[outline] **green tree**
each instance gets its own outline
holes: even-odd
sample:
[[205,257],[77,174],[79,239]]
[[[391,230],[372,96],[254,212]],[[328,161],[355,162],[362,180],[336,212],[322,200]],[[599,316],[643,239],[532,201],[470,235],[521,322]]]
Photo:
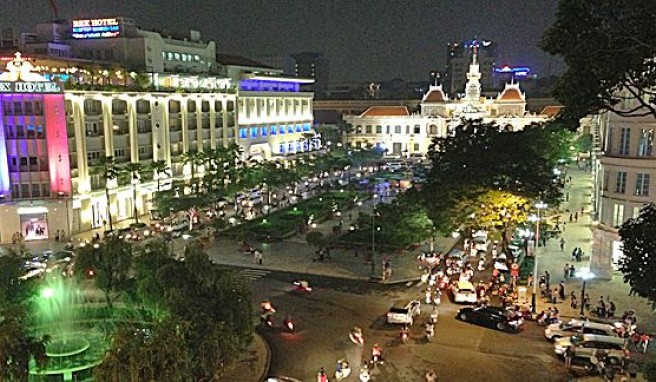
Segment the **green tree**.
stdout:
[[109,182],[118,178],[120,172],[116,164],[114,157],[110,156],[106,157],[100,157],[100,166],[93,169],[91,174],[101,175],[105,181],[106,211],[109,224],[110,231],[113,231],[113,221],[111,213],[109,187]]
[[74,271],[77,277],[81,279],[92,276],[95,282],[97,288],[103,291],[107,305],[112,309],[116,296],[125,289],[128,284],[133,256],[133,249],[131,244],[127,243],[120,237],[111,234],[103,243],[85,246],[78,251]]
[[157,161],[152,161],[149,165],[149,169],[153,171],[157,180],[157,192],[159,193],[161,190],[161,182],[162,174],[168,178],[172,176],[171,170],[166,161],[159,160]]
[[588,134],[582,134],[578,136],[575,142],[575,146],[578,152],[580,152],[589,153],[592,149],[592,134],[586,133]]
[[560,0],[555,22],[544,34],[541,46],[547,53],[562,57],[567,65],[567,70],[559,80],[554,94],[565,107],[562,116],[574,130],[578,125],[578,120],[585,115],[603,110],[608,110],[624,116],[635,116],[656,115],[655,100],[656,76],[656,14],[647,9],[643,0],[604,0],[600,1],[580,0],[576,1]]
[[[381,228],[376,234],[376,240],[382,243],[396,247],[404,247],[410,244],[417,243],[431,236],[433,232],[433,224],[427,213],[426,209],[422,204],[417,202],[417,195],[411,192],[399,196],[391,204],[379,204],[376,209],[379,217],[376,220],[376,225]],[[371,232],[371,224],[370,222],[367,231]]]
[[636,294],[649,300],[654,308],[656,308],[656,280],[653,276],[656,272],[656,262],[653,261],[653,254],[656,253],[656,205],[650,204],[643,208],[637,218],[630,219],[623,224],[619,231],[623,244],[623,255],[619,261],[619,268],[623,275],[624,282],[629,284]]
[[317,248],[315,249],[320,249],[324,247],[327,243],[327,241],[325,237],[322,232],[316,231],[312,231],[307,234],[305,238],[307,243],[311,246]]
[[6,306],[0,311],[0,380],[7,381],[9,380],[21,382],[27,382],[29,375],[29,365],[32,358],[36,363],[37,367],[41,368],[45,366],[47,361],[45,344],[50,340],[48,336],[37,338],[29,334],[27,327],[28,318],[25,310],[22,306],[16,305]]
[[130,162],[126,166],[119,170],[130,176],[133,196],[133,217],[136,225],[138,223],[138,219],[137,196],[137,190],[136,185],[140,182],[141,178],[141,174],[144,169],[142,164],[138,163]]
[[29,251],[22,246],[23,250],[15,250],[11,248],[6,249],[4,255],[0,257],[0,308],[15,304],[19,304],[27,299],[32,292],[34,283],[30,280],[23,281],[19,279],[22,275],[21,268],[26,259],[25,255],[29,255]]

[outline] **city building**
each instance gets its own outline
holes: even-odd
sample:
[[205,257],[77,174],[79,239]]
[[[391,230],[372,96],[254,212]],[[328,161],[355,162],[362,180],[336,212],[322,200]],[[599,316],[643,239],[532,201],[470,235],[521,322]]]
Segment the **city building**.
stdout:
[[[302,92],[300,86],[313,80],[269,75],[245,70],[236,84],[229,78],[181,73],[150,73],[150,85],[139,91],[131,82],[123,88],[114,84],[84,83],[86,69],[67,66],[67,90],[51,71],[59,73],[58,67],[41,67],[51,72],[39,75],[32,64],[17,54],[15,58],[7,63],[6,72],[0,75],[0,94],[2,109],[0,135],[0,222],[0,242],[9,244],[18,232],[27,240],[53,238],[58,231],[65,235],[94,228],[107,227],[109,210],[114,222],[131,218],[136,206],[139,215],[150,212],[152,196],[162,182],[170,185],[171,179],[156,179],[161,175],[145,170],[134,180],[126,172],[107,184],[103,174],[102,158],[112,157],[120,167],[128,163],[140,163],[145,166],[155,161],[165,161],[170,168],[173,178],[186,179],[203,173],[202,165],[193,175],[191,166],[180,161],[182,154],[191,150],[206,151],[236,141],[243,149],[245,158],[263,159],[280,158],[319,148],[321,143],[312,128],[312,93]],[[107,204],[106,185],[109,197]]]
[[321,92],[327,88],[329,81],[329,60],[324,57],[322,53],[308,52],[302,52],[300,53],[292,54],[291,56],[295,61],[295,74],[297,77],[314,79],[314,83],[313,88],[315,92]]
[[[656,129],[656,119],[652,116],[639,116],[625,117],[609,112],[604,112],[596,116],[584,119],[582,123],[584,129],[589,129],[594,138],[593,163],[593,172],[595,183],[593,202],[595,217],[592,230],[592,242],[590,268],[597,278],[610,278],[622,254],[622,243],[618,231],[620,226],[627,220],[638,216],[641,208],[647,204],[656,202],[656,191],[651,189],[651,176],[656,176],[656,152],[654,148],[654,137]],[[630,105],[624,105],[626,110],[630,110]]]
[[122,17],[115,18],[89,19],[80,19],[69,22],[65,20],[58,20],[51,23],[36,25],[35,32],[23,33],[20,46],[21,51],[28,55],[37,55],[55,58],[64,58],[90,60],[97,62],[116,63],[121,65],[125,70],[149,72],[200,73],[216,73],[216,45],[214,41],[202,41],[199,31],[191,30],[188,37],[176,37],[169,33],[146,30],[137,27],[133,19]]
[[495,123],[505,130],[517,131],[532,123],[542,122],[554,116],[544,113],[536,114],[527,112],[525,96],[517,83],[506,83],[504,90],[494,98],[482,97],[481,75],[475,47],[474,48],[467,78],[464,95],[451,100],[443,89],[442,85],[430,86],[419,104],[419,111],[412,114],[406,105],[371,106],[361,114],[345,116],[344,120],[353,126],[353,133],[348,134],[347,139],[348,144],[357,147],[369,145],[394,155],[426,154],[434,137],[444,137],[463,119],[481,119],[487,123]]
[[296,60],[288,55],[269,55],[267,56],[259,56],[255,57],[256,60],[270,67],[282,70],[282,74],[286,76],[296,76]]
[[472,60],[472,56],[476,53],[480,68],[481,77],[480,81],[484,89],[493,90],[493,84],[492,73],[497,61],[497,46],[495,42],[487,40],[481,40],[475,39],[464,43],[458,42],[448,43],[446,51],[447,56],[444,77],[442,82],[444,91],[454,97],[458,94],[463,93],[467,82],[467,75],[469,64]]

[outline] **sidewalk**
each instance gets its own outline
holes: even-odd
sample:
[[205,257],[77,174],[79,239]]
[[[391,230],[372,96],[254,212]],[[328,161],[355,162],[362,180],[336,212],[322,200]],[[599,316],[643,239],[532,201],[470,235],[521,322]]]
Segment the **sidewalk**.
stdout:
[[[331,249],[331,258],[321,262],[314,261],[314,248],[308,245],[305,240],[306,232],[281,242],[267,243],[250,242],[263,252],[263,265],[255,264],[252,255],[243,253],[240,249],[241,243],[234,240],[223,238],[216,239],[211,247],[206,250],[213,261],[220,264],[266,270],[277,270],[363,280],[368,280],[372,279],[371,263],[365,263],[363,253],[345,249]],[[418,250],[398,252],[376,252],[375,265],[375,277],[380,278],[382,271],[382,263],[383,257],[389,259],[392,265],[392,276],[383,282],[390,283],[395,283],[419,279],[420,275],[418,268],[417,257],[422,250],[428,250],[428,243],[423,243]],[[364,204],[342,214],[343,226],[346,230],[351,222],[348,217],[350,212],[353,221],[357,220],[358,212],[370,213],[372,209],[372,202],[367,200]],[[448,251],[456,244],[458,239],[437,236],[435,242],[434,247],[436,251]],[[333,226],[339,224],[339,219],[331,219],[317,225],[313,230],[319,231],[330,238]]]
[[[570,308],[569,294],[574,290],[579,303],[582,285],[582,279],[578,277],[564,278],[564,264],[574,264],[577,271],[589,267],[591,248],[591,215],[592,174],[570,167],[569,172],[572,178],[572,183],[565,188],[570,194],[570,199],[561,206],[562,216],[561,221],[567,222],[562,236],[565,240],[565,246],[564,251],[560,252],[559,239],[552,239],[548,241],[546,247],[538,247],[538,276],[543,275],[546,270],[550,273],[552,288],[562,280],[565,284],[565,292],[567,299],[556,304],[563,317],[579,317],[579,309]],[[625,310],[635,310],[637,318],[638,330],[656,334],[656,313],[645,299],[635,296],[629,296],[629,286],[623,282],[621,273],[616,272],[611,280],[591,279],[586,282],[586,292],[590,297],[593,308],[600,296],[610,296],[610,300],[614,302],[617,308],[616,316],[621,316]],[[581,247],[584,253],[582,262],[572,262],[571,256],[572,250],[576,247]],[[578,222],[569,223],[569,214],[577,211],[579,215]],[[538,299],[538,311],[553,304],[548,304],[542,299]],[[581,206],[586,211],[581,215]]]

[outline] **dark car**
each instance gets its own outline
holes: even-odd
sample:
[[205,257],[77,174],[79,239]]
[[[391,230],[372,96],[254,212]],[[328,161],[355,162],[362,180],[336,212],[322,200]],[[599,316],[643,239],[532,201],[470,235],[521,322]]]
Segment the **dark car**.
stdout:
[[524,321],[520,314],[516,312],[507,310],[501,307],[466,307],[459,310],[456,317],[462,321],[498,329],[499,330],[519,330]]

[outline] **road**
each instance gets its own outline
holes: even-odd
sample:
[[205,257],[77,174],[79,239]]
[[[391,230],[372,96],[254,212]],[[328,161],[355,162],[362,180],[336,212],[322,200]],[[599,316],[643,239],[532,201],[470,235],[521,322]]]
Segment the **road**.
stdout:
[[[424,373],[431,368],[435,370],[441,381],[479,381],[483,379],[503,381],[567,381],[567,374],[561,361],[554,356],[552,344],[544,339],[543,329],[532,322],[525,324],[524,330],[518,334],[505,333],[464,323],[455,319],[458,306],[443,298],[435,338],[431,344],[424,341],[422,325],[429,313],[424,311],[412,328],[410,342],[402,345],[398,338],[399,328],[385,324],[385,314],[392,303],[421,297],[423,289],[415,284],[386,285],[324,277],[312,277],[310,281],[314,288],[310,294],[296,294],[288,292],[296,274],[273,271],[251,281],[255,300],[270,299],[278,311],[275,324],[279,325],[287,312],[294,318],[298,331],[292,334],[281,332],[279,328],[269,328],[262,331],[272,350],[270,374],[294,377],[306,381],[314,381],[319,367],[324,367],[329,374],[333,373],[337,359],[346,358],[353,367],[369,356],[372,344],[377,341],[382,347],[387,362],[373,371],[375,381],[424,381]],[[355,324],[362,327],[366,343],[364,349],[358,348],[348,340],[347,333]],[[356,366],[348,380],[357,381],[357,370]]]

